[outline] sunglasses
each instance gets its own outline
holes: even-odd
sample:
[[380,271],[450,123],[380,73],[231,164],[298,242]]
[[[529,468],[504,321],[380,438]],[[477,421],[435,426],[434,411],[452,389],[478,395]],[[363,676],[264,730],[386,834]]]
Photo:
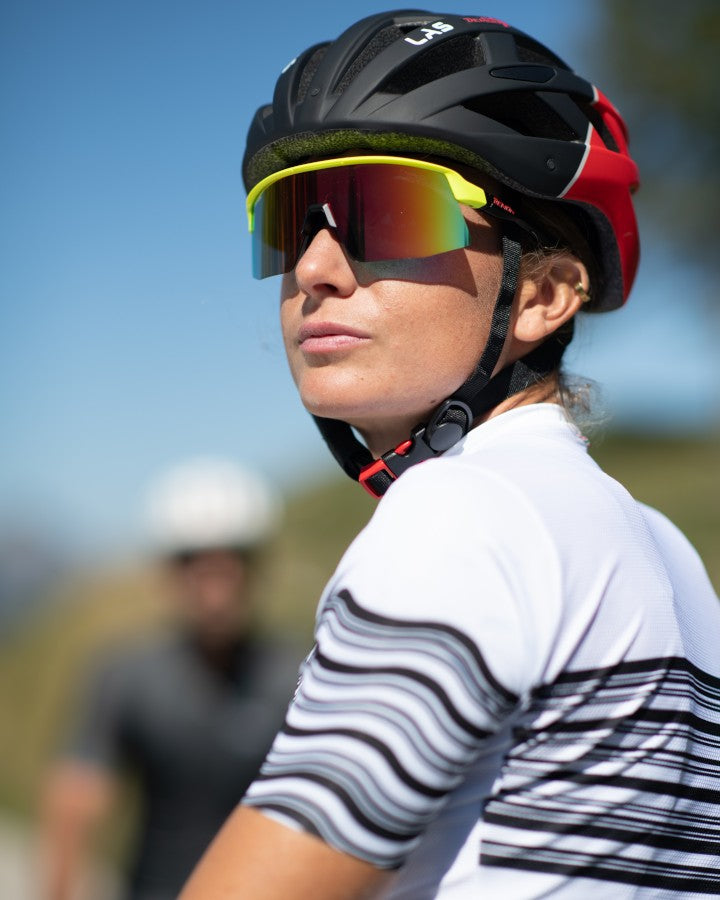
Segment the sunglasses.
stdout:
[[469,231],[460,204],[512,219],[522,226],[511,208],[468,181],[455,171],[439,164],[395,156],[356,156],[311,162],[282,170],[263,179],[249,193],[247,200],[248,223],[252,238],[253,276],[259,279],[291,271],[306,248],[319,230],[330,228],[354,260],[367,262],[420,258],[468,247]]

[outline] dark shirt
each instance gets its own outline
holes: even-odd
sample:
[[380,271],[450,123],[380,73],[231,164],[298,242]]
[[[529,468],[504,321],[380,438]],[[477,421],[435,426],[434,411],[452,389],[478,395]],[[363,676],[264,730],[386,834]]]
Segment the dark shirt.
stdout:
[[87,687],[87,695],[70,750],[72,756],[112,770],[129,769],[139,780],[142,818],[129,873],[127,900],[173,900],[215,833],[242,796],[258,769],[273,738],[283,722],[285,710],[296,684],[299,655],[285,646],[265,646],[249,641],[234,648],[223,665],[212,664],[188,636],[176,635],[114,654],[100,665]]

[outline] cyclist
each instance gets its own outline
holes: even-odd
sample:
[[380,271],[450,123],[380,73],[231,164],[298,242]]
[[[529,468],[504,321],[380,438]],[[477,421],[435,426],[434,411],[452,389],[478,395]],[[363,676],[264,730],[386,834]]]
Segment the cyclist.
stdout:
[[98,900],[100,887],[90,883],[89,868],[83,863],[98,834],[118,808],[119,791],[127,774],[137,782],[140,816],[121,896],[138,900],[174,899],[198,858],[254,777],[281,722],[297,678],[298,657],[280,642],[261,641],[254,627],[255,580],[262,553],[280,521],[278,500],[262,478],[228,460],[202,458],[173,467],[152,485],[148,505],[150,540],[166,580],[174,625],[105,651],[82,690],[83,698],[65,747],[49,773],[43,799],[44,886],[42,896],[47,900],[86,897]]
[[576,315],[618,309],[630,293],[638,259],[638,235],[631,197],[639,182],[621,116],[605,97],[538,41],[494,18],[407,10],[366,17],[330,43],[314,45],[290,64],[278,79],[272,103],[259,109],[249,131],[244,168],[257,277],[282,274],[281,325],[297,391],[344,469],[381,499],[370,523],[350,546],[320,600],[314,649],[305,664],[296,696],[262,771],[186,886],[182,898],[478,898],[700,896],[720,893],[720,607],[702,564],[687,541],[661,514],[636,501],[589,458],[583,437],[567,413],[568,388],[560,367]]

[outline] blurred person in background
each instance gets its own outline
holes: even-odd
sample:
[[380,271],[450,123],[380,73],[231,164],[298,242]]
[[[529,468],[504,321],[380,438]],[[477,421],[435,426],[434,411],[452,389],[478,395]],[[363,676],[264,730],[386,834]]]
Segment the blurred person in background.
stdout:
[[139,787],[140,821],[129,862],[123,896],[131,900],[172,900],[211,838],[251,782],[281,722],[296,681],[299,656],[287,645],[260,639],[255,631],[253,582],[279,522],[280,504],[265,482],[255,474],[228,461],[204,459],[188,462],[165,473],[153,486],[148,498],[148,517],[155,553],[163,570],[176,627],[105,654],[84,686],[69,738],[48,775],[42,799],[41,826],[43,900],[98,899],[97,887],[87,884],[93,843],[113,812],[124,777],[131,775]]
[[256,779],[190,879],[182,900],[344,900],[377,897],[383,900],[692,897],[720,895],[720,605],[699,557],[681,532],[661,513],[637,501],[589,457],[562,362],[579,311],[598,314],[621,308],[631,291],[640,245],[632,200],[639,181],[624,122],[608,98],[537,40],[496,18],[408,9],[368,16],[331,41],[313,45],[288,64],[250,126],[243,166],[256,277],[280,275],[280,319],[288,360],[300,396],[344,470],[380,499],[371,521],[348,549],[321,596],[315,640],[283,727]]

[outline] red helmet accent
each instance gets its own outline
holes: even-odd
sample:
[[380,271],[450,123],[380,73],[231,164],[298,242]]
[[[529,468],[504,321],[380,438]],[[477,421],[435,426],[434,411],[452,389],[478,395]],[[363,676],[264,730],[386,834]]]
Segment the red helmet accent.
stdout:
[[624,299],[626,300],[635,277],[639,259],[639,244],[637,223],[631,197],[639,185],[638,168],[629,155],[626,126],[617,109],[596,87],[596,98],[592,105],[598,112],[617,145],[617,151],[609,150],[593,125],[589,125],[586,141],[587,150],[575,179],[561,195],[563,199],[589,204],[602,212],[609,222],[616,238],[622,273]]

